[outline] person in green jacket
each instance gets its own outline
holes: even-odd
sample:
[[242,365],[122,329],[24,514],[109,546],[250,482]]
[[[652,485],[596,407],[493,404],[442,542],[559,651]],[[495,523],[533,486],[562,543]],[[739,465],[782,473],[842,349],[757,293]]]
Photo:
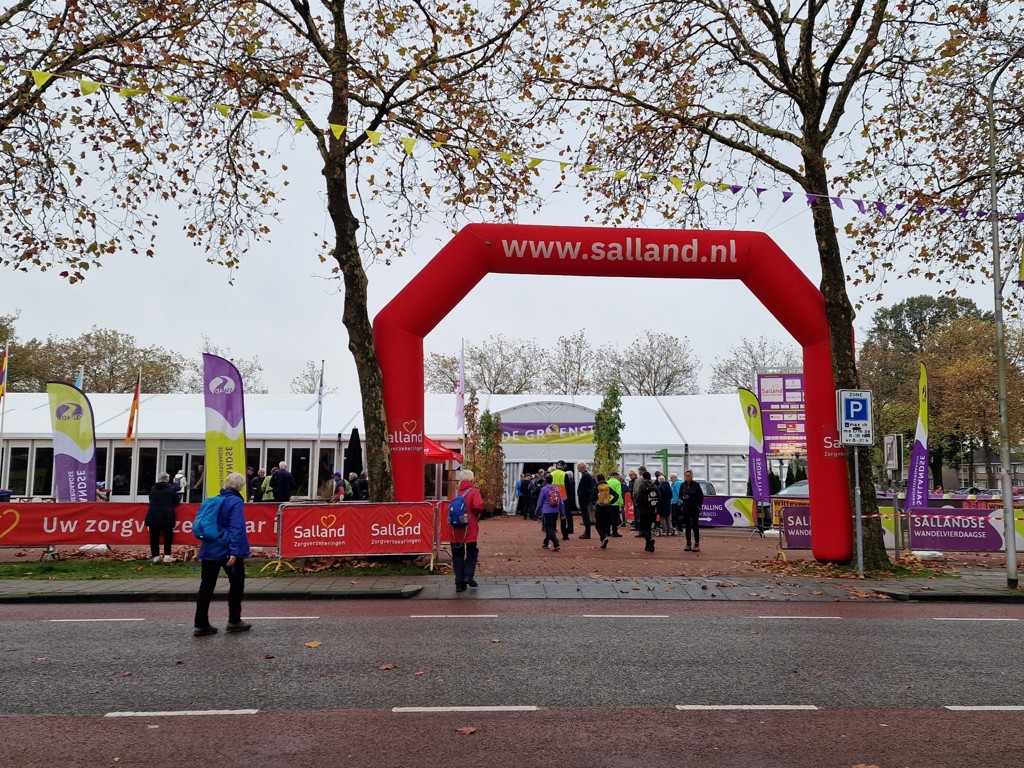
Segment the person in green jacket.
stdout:
[[621,477],[619,471],[614,471],[610,473],[607,482],[611,489],[617,494],[617,498],[613,503],[613,514],[611,522],[611,531],[609,536],[614,537],[623,537],[618,531],[619,526],[623,523],[623,519],[624,496],[621,481]]
[[274,494],[270,484],[271,479],[277,471],[277,467],[271,469],[271,473],[264,478],[261,489],[261,501],[266,502],[270,502],[274,501]]

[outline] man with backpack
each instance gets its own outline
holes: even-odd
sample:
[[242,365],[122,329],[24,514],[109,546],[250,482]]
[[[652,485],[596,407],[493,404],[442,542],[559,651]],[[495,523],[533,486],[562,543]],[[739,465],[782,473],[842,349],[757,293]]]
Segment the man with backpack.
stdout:
[[227,632],[245,632],[252,626],[241,618],[245,579],[244,560],[250,556],[250,546],[247,538],[242,491],[246,485],[245,476],[236,472],[228,475],[220,495],[203,500],[192,531],[202,541],[197,557],[201,564],[201,581],[197,597],[193,635],[198,637],[216,634],[218,630],[209,622],[209,609],[221,568],[227,574],[229,581]]
[[540,487],[534,513],[542,519],[545,536],[542,547],[548,549],[549,542],[553,543],[553,548],[556,553],[560,550],[560,543],[558,537],[558,524],[560,519],[564,520],[566,513],[565,505],[557,485],[550,481]]
[[475,573],[479,555],[477,542],[479,533],[479,517],[483,507],[482,494],[473,486],[474,474],[471,470],[465,469],[460,472],[456,497],[451,500],[449,508],[449,521],[452,531],[451,549],[456,588],[456,592],[464,592],[469,587],[476,588]]
[[635,485],[634,507],[636,511],[636,522],[640,537],[645,539],[645,551],[652,553],[655,551],[655,547],[652,530],[656,517],[660,496],[658,485],[653,482],[650,472],[645,470]]

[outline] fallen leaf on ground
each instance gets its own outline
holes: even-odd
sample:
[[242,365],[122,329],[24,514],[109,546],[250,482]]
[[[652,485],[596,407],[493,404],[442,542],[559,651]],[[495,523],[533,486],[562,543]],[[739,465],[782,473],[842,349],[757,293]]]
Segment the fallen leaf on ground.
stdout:
[[463,727],[456,729],[456,732],[465,735],[470,735],[476,732],[477,729],[474,727]]
[[708,589],[708,585],[704,584],[702,584],[701,587],[702,590],[706,590]]
[[818,590],[812,590],[811,592],[810,590],[810,595],[816,596],[820,596],[824,593],[823,592]]
[[498,644],[502,642],[500,638],[495,637],[491,637],[489,640],[491,643]]
[[423,671],[417,671],[413,673],[413,676],[421,676],[425,675],[425,672]]
[[123,675],[125,677],[129,677],[133,675],[133,672],[129,672],[124,672]]
[[316,648],[320,647],[322,643],[319,641],[313,641],[305,643],[305,646],[311,648]]
[[385,671],[392,670],[396,669],[396,665],[393,663],[385,663],[379,667],[379,670]]
[[269,655],[264,655],[263,659],[270,660],[275,658],[275,656],[273,655],[271,655],[267,654]]

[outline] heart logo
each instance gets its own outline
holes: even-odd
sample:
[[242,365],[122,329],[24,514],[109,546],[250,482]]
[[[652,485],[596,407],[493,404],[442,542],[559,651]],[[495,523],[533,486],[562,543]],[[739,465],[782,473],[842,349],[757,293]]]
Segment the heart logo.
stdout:
[[323,525],[328,528],[332,527],[335,523],[337,519],[336,515],[330,514],[332,515],[323,515],[320,520]]
[[405,526],[409,524],[413,518],[413,514],[410,512],[406,513],[400,514],[397,517],[397,521],[400,526]]
[[9,515],[11,516],[12,520],[8,526],[0,531],[0,540],[4,537],[16,527],[20,521],[20,515],[18,511],[14,509],[7,509],[0,513],[0,527],[4,526],[4,518]]
[[417,427],[417,420],[411,420],[403,423],[403,428],[407,434],[413,434]]

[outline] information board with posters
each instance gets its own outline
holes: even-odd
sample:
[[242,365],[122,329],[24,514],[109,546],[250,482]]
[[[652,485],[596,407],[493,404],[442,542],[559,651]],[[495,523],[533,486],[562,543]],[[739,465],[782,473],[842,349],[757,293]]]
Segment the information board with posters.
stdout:
[[435,506],[432,502],[373,504],[308,504],[284,505],[281,512],[280,556],[284,558],[410,554],[431,554],[434,548]]
[[757,376],[758,396],[761,406],[765,448],[770,457],[792,457],[798,454],[806,456],[806,415],[804,393],[804,377],[802,373],[762,373]]

